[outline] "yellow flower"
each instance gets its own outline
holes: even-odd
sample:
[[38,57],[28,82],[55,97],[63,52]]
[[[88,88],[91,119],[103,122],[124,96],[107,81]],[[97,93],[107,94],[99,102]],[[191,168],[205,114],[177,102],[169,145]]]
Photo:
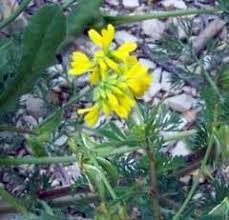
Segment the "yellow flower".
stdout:
[[96,45],[100,47],[100,50],[95,52],[91,59],[85,54],[81,52],[73,52],[69,73],[75,75],[80,75],[86,73],[90,73],[89,80],[95,87],[93,93],[93,105],[90,107],[85,109],[81,109],[77,112],[80,114],[84,114],[84,119],[89,126],[93,126],[97,123],[99,116],[103,114],[107,117],[112,114],[114,114],[124,119],[128,117],[132,110],[135,104],[135,97],[141,97],[149,87],[152,81],[152,78],[149,74],[147,68],[140,64],[136,57],[129,54],[138,48],[135,43],[127,42],[122,45],[115,50],[110,48],[111,43],[114,38],[115,30],[112,25],[108,25],[106,29],[102,29],[101,33],[99,33],[93,29],[89,31],[89,37]]
[[96,101],[101,107],[105,115],[107,116],[113,112],[117,114],[120,118],[127,118],[132,109],[135,104],[135,101],[129,92],[127,86],[122,88],[118,87],[119,83],[121,83],[122,78],[118,76],[117,75],[115,79],[110,77],[103,81],[103,82],[100,87],[97,88],[96,92],[97,96],[96,97]]
[[145,66],[142,66],[138,61],[137,63],[136,63],[129,69],[127,69],[124,73],[125,78],[126,76],[126,82],[128,86],[132,92],[135,97],[140,97],[144,95],[145,91],[147,91],[152,81],[152,77],[149,75],[148,70]]
[[128,56],[129,58],[130,53],[136,50],[137,46],[137,44],[135,43],[129,42],[127,42],[122,45],[116,50],[112,51],[112,55],[117,58],[123,61],[125,61]]
[[94,106],[87,108],[78,110],[79,115],[80,114],[82,114],[86,113],[85,117],[84,118],[86,122],[89,126],[91,126],[95,125],[99,118],[99,106],[95,104]]
[[102,31],[100,35],[96,30],[92,29],[88,32],[89,37],[96,45],[105,50],[108,49],[114,38],[115,32],[115,27],[114,29],[113,25],[109,24],[107,27],[107,29],[102,29]]
[[92,67],[93,66],[88,57],[84,53],[80,52],[73,52],[72,57],[71,67],[70,68],[69,73],[73,75],[80,75],[90,70]]
[[137,46],[135,43],[127,42],[125,43],[115,50],[111,49],[110,46],[114,38],[115,33],[115,29],[110,23],[106,29],[102,29],[101,34],[96,31],[97,30],[91,29],[88,33],[90,38],[95,44],[101,48],[101,50],[95,52],[93,58],[91,59],[85,54],[81,52],[74,52],[72,56],[72,61],[70,65],[69,73],[73,75],[80,75],[88,72],[91,74],[89,78],[92,84],[96,84],[102,77],[101,72],[105,72],[109,68],[120,74],[123,64],[125,67],[125,61],[130,57],[130,53],[136,50]]
[[88,125],[91,126],[95,125],[98,120],[100,113],[105,115],[107,117],[113,113],[117,114],[121,118],[127,118],[135,104],[135,101],[128,88],[127,82],[124,82],[122,76],[113,74],[112,76],[106,76],[97,86],[94,91],[94,105],[91,107],[85,109],[81,109],[77,112],[80,114],[85,114],[84,118]]

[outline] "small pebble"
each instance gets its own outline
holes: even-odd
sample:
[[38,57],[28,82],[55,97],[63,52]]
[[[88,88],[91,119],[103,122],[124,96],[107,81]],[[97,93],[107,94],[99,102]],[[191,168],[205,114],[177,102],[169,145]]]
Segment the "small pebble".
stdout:
[[181,112],[181,113],[186,111],[190,109],[193,105],[194,104],[194,100],[193,97],[184,93],[184,94],[179,95],[168,98],[165,100],[165,104],[166,104],[172,109],[176,111]]
[[164,0],[164,2],[163,0],[161,4],[164,8],[169,9],[175,8],[178,9],[187,9],[187,6],[183,0]]
[[157,19],[153,19],[151,20],[147,20],[142,22],[142,29],[145,35],[149,36],[154,41],[159,40],[164,32],[165,32],[166,28],[166,27],[165,23]]
[[190,154],[191,152],[187,147],[187,146],[183,141],[179,141],[175,147],[171,150],[171,154],[174,156],[186,156]]
[[132,42],[134,43],[138,41],[138,38],[131,34],[126,31],[122,30],[123,31],[117,31],[115,37],[116,42],[121,45],[122,44],[126,42]]
[[139,0],[123,0],[123,4],[124,8],[129,9],[134,9],[138,7],[139,5],[140,7]]

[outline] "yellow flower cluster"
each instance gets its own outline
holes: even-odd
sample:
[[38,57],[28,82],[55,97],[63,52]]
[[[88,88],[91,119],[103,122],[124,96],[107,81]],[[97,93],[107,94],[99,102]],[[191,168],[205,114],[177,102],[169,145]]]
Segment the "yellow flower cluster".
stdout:
[[71,65],[69,72],[73,75],[80,75],[86,73],[90,73],[90,81],[95,87],[93,101],[94,102],[93,106],[88,108],[79,110],[78,114],[85,114],[85,120],[89,126],[93,126],[98,120],[100,113],[104,113],[107,117],[112,113],[116,113],[121,118],[127,118],[132,109],[135,104],[135,97],[141,97],[148,88],[153,78],[149,74],[147,68],[139,63],[135,56],[130,55],[137,47],[136,43],[127,42],[116,49],[111,49],[111,44],[114,38],[115,30],[112,25],[108,25],[106,29],[104,29],[99,33],[93,29],[88,32],[90,39],[101,49],[97,51],[91,59],[85,54],[81,52],[73,52]]

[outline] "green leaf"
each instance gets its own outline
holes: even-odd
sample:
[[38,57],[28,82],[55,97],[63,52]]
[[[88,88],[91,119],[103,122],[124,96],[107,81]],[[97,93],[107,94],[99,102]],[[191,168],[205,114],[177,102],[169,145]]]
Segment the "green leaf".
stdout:
[[91,151],[92,150],[95,148],[95,142],[93,142],[91,138],[86,134],[85,133],[81,133],[81,138],[83,143],[87,150]]
[[219,204],[210,211],[209,214],[215,216],[222,216],[222,219],[227,219],[225,218],[229,217],[229,197],[227,198],[226,198]]
[[88,164],[84,164],[84,167],[85,173],[89,179],[90,181],[94,183],[98,191],[99,196],[102,198],[104,198],[105,194],[105,188],[104,184],[102,180],[102,175],[104,174],[102,174],[100,169],[99,169],[95,166]]
[[51,132],[58,127],[61,121],[63,114],[63,110],[61,109],[59,109],[52,114],[44,121],[43,122],[40,126],[36,128],[36,132],[39,136],[39,140],[42,141],[47,141],[49,139],[50,135]]
[[27,138],[27,142],[29,146],[32,150],[35,156],[39,157],[43,157],[48,155],[45,148],[44,144],[38,139],[40,138],[35,138],[31,136],[30,136]]
[[229,4],[228,0],[219,0],[219,8],[223,11],[227,13],[229,13]]
[[229,65],[225,65],[220,73],[219,82],[220,87],[222,88],[222,92],[224,92],[228,93],[229,89]]
[[66,31],[66,20],[64,15],[61,9],[58,5],[45,5],[31,18],[27,27],[24,34],[23,41],[23,55],[14,78],[10,80],[7,86],[0,96],[0,105],[2,109],[5,109],[14,107],[16,103],[16,99],[21,95],[31,90],[34,84],[38,79],[43,71],[49,66],[53,63],[55,57],[55,53],[58,47],[65,37]]
[[121,137],[119,138],[125,139],[126,137],[124,133],[121,128],[117,126],[114,122],[110,122],[110,124],[109,124],[113,132],[114,132],[119,136]]
[[114,122],[110,122],[110,123],[101,128],[96,130],[96,133],[101,136],[101,135],[107,138],[108,139],[116,141],[119,141],[126,140],[126,138],[127,138],[125,134],[120,127],[117,126]]
[[46,156],[47,156],[47,152],[45,148],[45,142],[49,141],[50,137],[50,133],[52,133],[59,125],[61,121],[63,114],[63,110],[61,109],[59,109],[49,116],[40,126],[35,129],[37,136],[31,136],[27,137],[27,140],[28,144],[31,148],[34,154],[39,157]]
[[20,45],[18,41],[12,37],[13,38],[5,39],[0,39],[0,55],[1,53],[0,60],[0,94],[4,91],[8,84],[14,76],[16,71],[16,66],[17,68],[19,61],[20,63],[21,55],[21,49]]
[[72,9],[72,11],[67,18],[67,31],[68,35],[72,35],[77,36],[81,35],[88,27],[94,24],[100,20],[101,19],[99,9],[103,1],[101,0],[80,0],[76,6]]
[[112,179],[111,182],[116,181],[119,175],[116,167],[108,160],[104,158],[100,157],[96,157],[96,159],[98,163],[107,173]]

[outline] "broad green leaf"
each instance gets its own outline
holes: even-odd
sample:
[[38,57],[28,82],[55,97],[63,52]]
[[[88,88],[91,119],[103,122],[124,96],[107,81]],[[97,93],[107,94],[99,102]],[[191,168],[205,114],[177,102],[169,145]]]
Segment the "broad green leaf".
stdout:
[[23,36],[23,55],[14,77],[10,81],[0,96],[0,105],[2,109],[6,109],[10,107],[14,107],[16,103],[16,99],[21,95],[31,90],[34,84],[41,75],[41,74],[46,68],[52,64],[55,58],[55,53],[58,47],[65,37],[66,31],[66,20],[64,15],[61,9],[58,5],[45,5],[31,18]]
[[67,31],[68,35],[72,35],[77,36],[81,35],[89,26],[93,25],[97,22],[99,23],[101,18],[100,14],[99,9],[103,1],[101,0],[80,0],[76,6],[72,9],[72,11],[67,18]]

